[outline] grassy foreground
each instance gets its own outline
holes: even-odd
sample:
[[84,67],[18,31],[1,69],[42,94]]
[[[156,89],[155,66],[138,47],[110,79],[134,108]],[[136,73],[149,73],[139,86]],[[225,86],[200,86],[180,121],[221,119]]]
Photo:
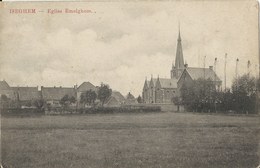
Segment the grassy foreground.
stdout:
[[131,114],[114,114],[66,116],[46,116],[35,118],[1,118],[1,156],[2,162],[5,168],[61,168],[65,167],[82,168],[88,167],[95,168],[117,167],[120,168],[136,168],[140,167],[155,168],[192,167],[207,168],[212,167],[225,168],[255,168],[259,163],[259,118],[260,117],[238,116],[209,115],[182,113],[165,113]]

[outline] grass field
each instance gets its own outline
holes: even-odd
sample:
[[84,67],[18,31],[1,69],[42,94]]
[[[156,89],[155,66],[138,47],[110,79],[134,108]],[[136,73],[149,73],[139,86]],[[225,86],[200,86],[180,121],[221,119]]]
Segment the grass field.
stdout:
[[153,168],[171,168],[180,167],[191,168],[195,167],[202,168],[216,167],[221,168],[255,168],[259,163],[259,118],[255,116],[233,116],[179,113],[165,113],[133,114],[101,114],[65,116],[45,116],[34,118],[1,118],[1,139],[2,143],[1,156],[4,167],[27,168],[62,168],[66,167],[81,168],[89,167],[94,168],[108,168],[112,167],[125,168],[136,168],[140,167]]

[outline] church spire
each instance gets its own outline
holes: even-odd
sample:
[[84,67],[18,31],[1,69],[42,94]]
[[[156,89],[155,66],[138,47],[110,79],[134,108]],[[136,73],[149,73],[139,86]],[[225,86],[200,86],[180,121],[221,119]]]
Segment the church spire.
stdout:
[[176,57],[175,62],[175,68],[179,69],[183,69],[184,67],[183,51],[182,50],[181,36],[180,29],[180,23],[179,25],[179,33],[177,43]]
[[179,24],[179,32],[178,37],[178,41],[181,41],[180,28],[180,21]]

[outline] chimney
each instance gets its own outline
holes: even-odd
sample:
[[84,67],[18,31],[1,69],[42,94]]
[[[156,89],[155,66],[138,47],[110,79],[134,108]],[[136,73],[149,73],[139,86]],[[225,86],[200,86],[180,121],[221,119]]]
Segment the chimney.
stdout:
[[213,66],[209,66],[209,69],[212,70],[213,70]]
[[188,68],[188,64],[187,63],[183,66],[186,68]]

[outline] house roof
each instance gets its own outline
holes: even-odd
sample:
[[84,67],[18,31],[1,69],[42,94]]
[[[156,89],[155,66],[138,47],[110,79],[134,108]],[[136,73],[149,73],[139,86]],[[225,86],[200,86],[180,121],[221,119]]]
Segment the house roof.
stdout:
[[112,91],[112,94],[111,95],[105,102],[106,105],[117,105],[121,104],[125,102],[125,98],[124,97],[120,92],[116,91]]
[[107,105],[113,106],[117,106],[121,104],[120,100],[119,102],[115,97],[110,96],[105,102],[104,104]]
[[161,85],[161,88],[177,88],[177,79],[173,79],[163,78],[159,78],[159,81]]
[[83,91],[92,90],[96,90],[96,87],[92,84],[89,82],[83,82],[77,89],[77,91]]
[[38,92],[38,87],[11,87],[13,91],[17,93],[19,97],[19,100],[31,100],[40,99],[41,97],[41,95],[39,91]]
[[76,90],[73,88],[56,87],[43,87],[41,88],[42,94],[43,99],[48,100],[61,100],[65,95],[72,96],[76,97]]
[[112,91],[111,97],[114,97],[117,101],[122,102],[126,101],[125,100],[124,96],[119,92],[117,91]]
[[214,71],[212,69],[208,68],[199,68],[189,67],[185,69],[187,70],[187,71],[193,80],[196,80],[200,78],[204,78],[204,71],[205,73],[205,79],[210,79],[216,81],[221,81]]
[[0,90],[9,90],[10,88],[10,87],[6,81],[4,80],[2,81],[0,81]]
[[129,92],[126,97],[127,100],[135,99],[135,97]]

